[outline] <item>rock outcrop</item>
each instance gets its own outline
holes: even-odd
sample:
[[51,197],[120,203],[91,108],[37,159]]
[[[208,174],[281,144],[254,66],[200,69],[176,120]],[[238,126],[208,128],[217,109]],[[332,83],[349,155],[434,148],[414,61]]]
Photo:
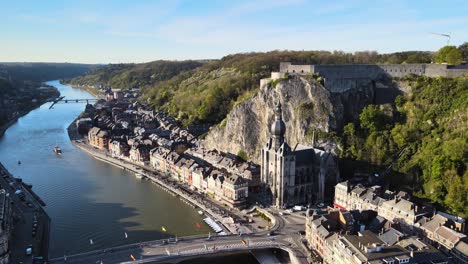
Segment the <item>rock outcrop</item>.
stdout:
[[313,130],[319,130],[324,132],[337,131],[346,123],[357,118],[363,107],[374,100],[375,82],[364,80],[357,80],[351,88],[344,90],[339,93],[333,93],[322,85],[311,78],[296,76],[290,76],[289,78],[279,81],[274,88],[275,80],[261,87],[257,95],[235,106],[224,121],[219,125],[211,128],[205,139],[204,146],[208,148],[214,148],[237,155],[241,151],[246,152],[249,158],[257,162],[260,161],[260,150],[269,136],[269,129],[274,117],[274,107],[277,101],[281,102],[283,110],[283,119],[286,124],[286,131],[285,138],[292,148],[298,143],[305,144],[311,144]]

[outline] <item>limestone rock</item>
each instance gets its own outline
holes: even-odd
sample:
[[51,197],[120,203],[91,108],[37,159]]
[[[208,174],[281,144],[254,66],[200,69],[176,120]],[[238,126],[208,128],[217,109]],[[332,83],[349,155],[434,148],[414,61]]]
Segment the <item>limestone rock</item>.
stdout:
[[270,134],[269,128],[274,118],[274,110],[276,102],[280,101],[282,105],[283,119],[286,125],[285,139],[292,148],[298,143],[311,145],[311,137],[313,129],[327,132],[336,131],[342,128],[345,123],[356,119],[364,106],[372,102],[374,95],[374,84],[370,81],[357,81],[348,89],[344,89],[339,92],[333,92],[311,78],[296,76],[291,76],[286,80],[282,80],[274,87],[270,84],[264,85],[255,96],[235,106],[222,124],[211,128],[204,142],[205,148],[214,148],[231,153],[236,154],[244,150],[255,163],[260,161],[260,150]]

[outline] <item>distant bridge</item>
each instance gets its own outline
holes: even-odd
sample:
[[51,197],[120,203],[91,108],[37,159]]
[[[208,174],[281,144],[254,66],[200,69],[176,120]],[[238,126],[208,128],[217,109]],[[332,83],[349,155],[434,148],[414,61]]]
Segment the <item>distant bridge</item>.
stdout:
[[61,96],[56,99],[52,101],[52,103],[49,108],[49,109],[53,108],[54,105],[58,103],[85,103],[89,104],[91,102],[96,102],[100,99],[95,98],[79,99],[65,99],[65,96]]

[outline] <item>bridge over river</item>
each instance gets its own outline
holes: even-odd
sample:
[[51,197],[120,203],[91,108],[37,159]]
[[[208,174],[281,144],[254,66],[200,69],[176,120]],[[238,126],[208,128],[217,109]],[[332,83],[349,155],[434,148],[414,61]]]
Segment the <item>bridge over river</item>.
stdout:
[[270,236],[268,231],[261,232],[256,234],[239,236],[237,235],[215,236],[194,236],[174,238],[169,240],[165,239],[133,244],[93,251],[51,259],[49,263],[70,263],[74,264],[95,263],[157,263],[161,261],[167,262],[173,260],[185,259],[205,255],[230,252],[237,252],[276,248],[288,252],[292,263],[308,263],[305,251],[296,232],[302,224],[287,219],[275,213],[273,221],[274,225],[271,230],[275,232]]
[[[152,241],[139,244],[135,244],[95,251],[52,259],[48,263],[133,263],[154,263],[159,261],[191,257],[210,254],[229,252],[246,251],[258,249],[278,248],[289,251],[291,259],[305,259],[295,251],[291,242],[285,236],[271,237],[253,236],[249,237],[229,236],[221,236],[216,238],[198,237],[200,238],[188,237],[179,238],[177,242],[173,241],[167,243],[167,240]],[[301,260],[295,263],[303,263]]]
[[70,99],[64,97],[66,96],[61,96],[56,99],[52,101],[52,103],[49,107],[49,109],[52,109],[55,104],[63,103],[67,104],[68,103],[84,103],[88,104],[96,102],[100,99],[96,98],[88,98]]

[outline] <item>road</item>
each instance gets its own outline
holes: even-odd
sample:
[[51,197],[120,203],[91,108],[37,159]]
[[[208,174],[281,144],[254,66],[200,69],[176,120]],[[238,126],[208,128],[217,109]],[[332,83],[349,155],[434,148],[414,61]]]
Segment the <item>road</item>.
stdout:
[[[279,210],[273,209],[267,209],[268,213],[272,214],[275,218],[273,227],[269,230],[260,232],[250,235],[237,236],[237,235],[208,237],[184,237],[180,238],[176,241],[167,242],[167,240],[161,240],[136,244],[96,251],[53,259],[49,263],[72,263],[76,264],[87,263],[151,263],[164,260],[192,256],[196,256],[216,253],[240,251],[271,248],[280,248],[287,251],[300,263],[308,263],[306,254],[301,244],[301,236],[298,231],[304,231],[304,225],[305,217],[295,214],[279,216]],[[136,261],[131,260],[133,255]],[[268,233],[273,232],[271,236]]]
[[[176,242],[169,243],[165,240],[154,241],[106,249],[52,259],[49,263],[132,263],[132,255],[140,263],[148,263],[168,259],[217,253],[270,248],[280,248],[288,251],[291,257],[296,259],[300,263],[307,263],[307,254],[302,244],[302,237],[299,232],[305,230],[305,217],[298,214],[281,215],[280,210],[272,208],[264,209],[258,209],[269,215],[272,220],[273,225],[270,229],[258,231],[249,235],[237,236],[238,235],[212,237],[209,241],[206,237],[188,238],[181,238]],[[179,183],[175,183],[148,167],[113,158],[83,143],[72,142],[78,147],[97,158],[120,167],[143,174],[166,189],[182,197],[196,206],[201,208],[215,219],[222,219],[224,215],[228,214],[238,219],[243,217],[243,213],[239,211],[233,211],[229,212],[219,204],[185,187]],[[272,230],[274,234],[270,236]]]
[[[14,263],[33,263],[32,256],[26,256],[26,248],[31,245],[33,250],[32,255],[47,258],[50,221],[50,219],[43,209],[39,201],[37,200],[32,191],[16,178],[14,178],[0,163],[0,184],[7,192],[11,202],[14,220],[10,244],[11,259],[17,261]],[[24,194],[24,200],[14,193],[20,189]],[[33,228],[35,231],[33,235]]]

